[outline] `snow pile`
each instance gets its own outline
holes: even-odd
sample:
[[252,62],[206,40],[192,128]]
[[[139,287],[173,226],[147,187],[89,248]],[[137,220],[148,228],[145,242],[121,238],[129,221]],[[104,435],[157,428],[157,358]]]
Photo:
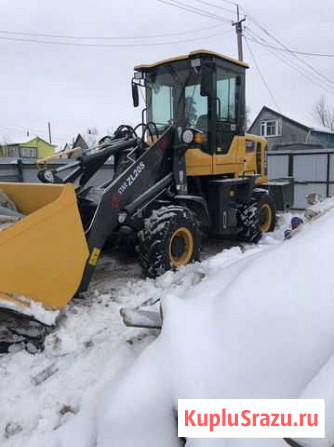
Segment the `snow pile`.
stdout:
[[[285,215],[276,232],[263,238],[258,246],[231,247],[201,263],[188,266],[175,273],[168,273],[156,280],[139,281],[136,267],[130,267],[125,276],[119,266],[104,264],[94,285],[96,292],[85,301],[72,303],[58,330],[48,338],[45,352],[34,356],[22,352],[0,359],[0,444],[5,447],[77,447],[133,447],[172,447],[181,445],[177,435],[177,398],[218,398],[297,397],[308,396],[332,398],[333,391],[329,377],[333,369],[334,339],[334,302],[331,298],[334,282],[331,267],[334,251],[334,237],[332,231],[334,212],[330,210],[327,215],[310,224],[291,240],[283,242],[284,232],[292,215]],[[124,328],[118,314],[121,305],[153,304],[162,299],[164,324],[161,335],[153,342],[156,332]],[[283,441],[191,440],[189,446],[279,446]],[[333,412],[328,402],[328,441],[308,441],[307,446],[324,446],[334,442]],[[138,361],[133,362],[146,346]]]
[[315,203],[307,207],[307,208],[304,213],[304,214],[307,219],[311,219],[315,217],[315,216],[319,216],[324,214],[330,210],[334,207],[334,200],[331,198],[327,198],[321,200],[315,201]]
[[307,439],[301,440],[304,447],[333,447],[334,431],[334,426],[333,422],[334,410],[334,354],[331,357],[313,378],[304,390],[300,397],[305,399],[322,398],[326,398],[325,422],[327,429],[327,440],[311,440]]
[[[238,248],[230,250],[228,258],[222,263],[223,253],[207,261],[220,267],[205,270],[208,276],[198,284],[182,292],[177,289],[163,299],[164,326],[160,337],[148,348],[121,382],[103,385],[103,399],[97,398],[94,413],[83,412],[73,423],[66,425],[56,434],[47,438],[48,445],[61,446],[73,445],[105,447],[111,445],[126,447],[134,446],[151,447],[155,446],[172,447],[181,445],[177,435],[177,398],[296,398],[308,395],[327,399],[327,440],[309,440],[307,446],[333,445],[334,439],[332,389],[330,375],[333,368],[331,358],[334,352],[334,313],[332,261],[334,257],[334,238],[332,234],[334,211],[330,212],[315,223],[306,226],[304,231],[291,240],[283,243],[257,247],[238,255]],[[225,440],[198,440],[189,441],[190,446],[238,446],[279,445],[283,441]],[[80,428],[89,422],[91,437],[80,437]],[[59,443],[50,444],[54,439]]]
[[[204,249],[204,262],[188,266],[174,273],[169,272],[156,280],[140,280],[141,270],[134,259],[131,263],[126,259],[105,257],[101,259],[89,294],[85,299],[72,301],[65,315],[59,315],[57,329],[46,339],[46,348],[44,352],[33,356],[23,351],[3,356],[0,361],[0,445],[6,447],[26,447],[28,443],[35,447],[48,445],[48,434],[58,433],[58,428],[67,423],[68,419],[83,420],[84,434],[82,444],[75,441],[73,445],[82,447],[93,431],[95,417],[92,402],[98,402],[97,390],[107,387],[112,379],[122,375],[147,345],[152,342],[158,332],[154,331],[125,328],[119,316],[119,309],[123,306],[151,305],[170,293],[181,296],[199,283],[206,280],[210,274],[243,257],[243,251],[261,250],[282,242],[284,230],[287,226],[291,216],[281,217],[280,226],[275,233],[265,236],[257,247],[249,245],[242,248],[236,247],[222,251],[227,242],[213,241]],[[80,418],[75,416],[80,410]]]
[[[17,302],[11,302],[0,298],[0,309],[7,309],[15,311],[18,311],[22,314],[31,317],[40,322],[48,326],[52,326],[56,324],[57,319],[60,314],[60,310],[47,310],[41,305],[43,304],[33,301],[28,298],[21,295],[14,295]],[[30,304],[27,306],[23,305],[26,303]],[[22,305],[17,304],[22,302]],[[0,229],[1,232],[1,226]]]
[[[120,375],[129,367],[139,354],[155,338],[155,332],[125,328],[119,316],[119,310],[123,303],[118,300],[117,291],[126,285],[130,278],[139,277],[140,270],[136,264],[120,265],[113,259],[101,259],[101,264],[91,288],[92,292],[83,300],[74,300],[64,314],[59,316],[57,330],[48,336],[44,352],[34,355],[29,354],[25,351],[15,352],[0,357],[0,447],[26,447],[29,440],[45,433],[51,433],[75,416],[85,402],[90,403],[90,395],[103,380],[106,374],[108,380],[114,376]],[[124,298],[124,303],[135,305],[140,303],[130,295]],[[36,447],[48,445],[36,443]]]
[[174,294],[172,295],[183,296],[185,292],[192,288],[209,277],[214,273],[218,272],[232,262],[239,260],[250,251],[253,253],[259,252],[283,241],[285,229],[289,226],[291,219],[295,214],[287,213],[279,217],[277,229],[273,233],[265,234],[256,246],[252,244],[244,244],[240,246],[235,243],[230,243],[226,241],[216,240],[211,241],[205,246],[201,256],[204,261],[200,263],[195,263],[185,267],[181,267],[175,272],[170,271],[159,277],[154,280],[147,279],[142,281],[129,281],[127,285],[120,290],[118,296],[123,303],[129,295],[135,296],[137,301],[141,303],[141,309],[147,306],[151,309],[153,304],[158,303],[160,299],[167,295]]
[[30,316],[43,323],[50,326],[55,325],[56,323],[57,318],[59,317],[60,311],[56,311],[46,310],[41,304],[37,302],[31,301],[30,303],[29,310]]

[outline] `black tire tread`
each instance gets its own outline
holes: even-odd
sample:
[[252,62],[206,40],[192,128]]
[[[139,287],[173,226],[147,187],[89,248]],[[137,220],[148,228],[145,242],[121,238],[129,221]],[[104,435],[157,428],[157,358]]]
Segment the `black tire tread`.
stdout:
[[[267,191],[259,189],[254,191],[251,198],[248,203],[242,204],[239,208],[239,217],[240,223],[243,228],[239,236],[240,240],[244,242],[257,243],[261,239],[262,235],[259,218],[259,210],[262,204],[267,203],[271,207],[274,217],[276,213],[275,205],[270,195]],[[275,227],[275,216],[271,225],[269,231],[273,231]]]
[[166,271],[173,268],[168,259],[168,254],[166,248],[166,242],[172,230],[174,232],[177,226],[186,226],[192,231],[194,239],[194,251],[191,262],[199,260],[200,238],[200,234],[197,222],[193,213],[187,208],[176,205],[167,205],[152,211],[152,215],[144,220],[144,227],[138,234],[138,243],[136,248],[138,257],[138,261],[141,266],[149,277],[156,277],[162,274]]

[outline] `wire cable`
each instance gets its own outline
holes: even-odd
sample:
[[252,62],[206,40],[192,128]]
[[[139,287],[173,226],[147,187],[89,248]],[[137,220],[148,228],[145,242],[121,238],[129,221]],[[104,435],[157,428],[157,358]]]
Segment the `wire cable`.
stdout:
[[228,8],[223,7],[207,1],[205,0],[194,0],[201,4],[205,5],[210,6],[219,10],[220,10],[232,13],[232,14],[236,14],[236,11]]
[[[322,78],[318,76],[314,77],[313,71],[309,70],[307,66],[305,67],[301,62],[289,57],[284,57],[282,53],[278,53],[270,49],[270,46],[266,46],[267,50],[274,54],[282,56],[280,59],[287,65],[288,65],[297,72],[310,81],[315,85],[316,85],[332,95],[334,94],[334,90],[332,85],[328,85]],[[268,41],[260,36],[248,27],[245,27],[245,31],[249,38],[249,34],[254,39],[250,39],[253,40],[262,41],[268,44]]]
[[[297,64],[293,62],[289,59],[284,57],[283,53],[278,53],[270,49],[270,46],[266,46],[265,49],[285,64],[291,68],[302,76],[306,79],[310,81],[314,84],[318,86],[319,86],[315,80],[308,72],[303,69]],[[255,34],[248,28],[250,27],[245,27],[243,32],[247,35],[248,39],[248,40],[255,41],[249,36],[253,36]]]
[[38,44],[42,44],[64,46],[87,47],[104,48],[111,47],[115,48],[132,47],[148,47],[168,45],[179,43],[191,42],[200,40],[204,39],[208,39],[212,38],[226,34],[226,33],[219,32],[214,34],[202,36],[198,36],[194,38],[184,39],[183,40],[159,42],[122,44],[109,44],[85,43],[71,42],[51,41],[29,38],[22,38],[8,37],[0,36],[0,40],[19,42],[25,42]]
[[[312,77],[313,81],[322,86],[326,90],[331,89],[329,90],[333,91],[333,85],[329,84],[320,76],[306,64],[305,66],[305,61],[301,58],[296,59],[295,55],[287,53],[285,55],[287,59],[298,68],[302,70],[305,73]],[[251,33],[251,37],[256,40],[268,44],[271,42],[267,40],[268,39],[261,36],[253,30],[251,30],[247,25],[246,32]]]
[[76,36],[72,35],[52,34],[45,34],[25,32],[17,32],[5,30],[0,30],[0,34],[3,34],[11,36],[21,36],[43,38],[56,38],[60,39],[81,40],[100,40],[104,41],[115,40],[124,40],[141,39],[145,39],[165,37],[169,37],[189,34],[196,33],[209,30],[220,27],[222,25],[213,25],[206,27],[198,29],[199,28],[190,30],[172,33],[158,34],[134,36],[118,36],[120,37],[112,36]]
[[293,57],[299,61],[305,66],[318,76],[321,77],[332,89],[334,86],[334,82],[328,78],[303,59],[297,54],[292,50],[289,48],[276,37],[265,28],[253,17],[248,14],[248,15],[254,23],[257,26],[268,36],[281,46],[281,47],[290,52]]
[[230,19],[228,19],[219,15],[207,12],[204,10],[187,5],[184,4],[175,0],[155,0],[157,1],[164,4],[175,7],[179,9],[194,13],[203,16],[211,18],[217,20],[221,21],[230,22]]
[[[222,25],[212,25],[207,27],[171,33],[131,36],[87,36],[77,35],[79,36],[64,34],[56,34],[40,33],[0,30],[0,39],[5,40],[13,40],[21,41],[19,36],[33,38],[35,39],[25,39],[36,44],[36,38],[43,43],[49,43],[39,38],[68,40],[105,41],[119,41],[136,39],[136,40],[157,38],[178,36],[196,33],[214,29],[219,27]],[[194,7],[189,5],[185,5],[182,3],[175,0],[170,0],[168,1],[162,1],[162,2],[174,7],[184,7],[187,11],[201,14],[207,16],[205,17],[213,18],[229,22],[228,19]],[[136,43],[127,45],[117,44],[110,45],[113,46],[146,46],[146,44]],[[221,7],[205,1],[208,5],[216,6],[218,9],[222,9],[230,12],[234,11]],[[85,42],[84,46],[98,46],[96,43],[91,43]],[[175,42],[162,42],[161,44],[166,44],[173,43]],[[57,44],[63,44],[63,42],[57,42]],[[203,3],[199,0],[194,0],[198,2]],[[6,36],[1,36],[2,33]],[[155,43],[156,46],[159,43]],[[151,46],[152,44],[147,45]]]
[[248,49],[252,58],[259,75],[272,100],[278,111],[281,113],[281,110],[270,88],[263,75],[257,62],[253,52],[251,48],[247,38],[245,36],[245,41]]
[[293,50],[285,49],[281,47],[273,46],[274,45],[265,44],[249,37],[249,40],[251,40],[255,43],[256,43],[265,47],[268,47],[274,50],[277,50],[281,52],[295,53],[295,54],[318,57],[334,58],[334,54],[315,53]]
[[231,0],[221,0],[221,1],[226,3],[229,4],[230,4],[236,7],[237,5],[238,7],[238,3]]

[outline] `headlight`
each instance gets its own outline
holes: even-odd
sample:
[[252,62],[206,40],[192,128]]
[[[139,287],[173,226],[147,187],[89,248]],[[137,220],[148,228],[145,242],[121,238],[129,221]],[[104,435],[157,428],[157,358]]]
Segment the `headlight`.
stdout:
[[44,177],[47,182],[52,183],[53,183],[55,179],[54,180],[54,175],[52,171],[50,170],[45,170],[44,173]]
[[187,129],[183,132],[182,137],[182,139],[184,143],[189,144],[193,142],[194,138],[194,132],[192,130],[188,129]]

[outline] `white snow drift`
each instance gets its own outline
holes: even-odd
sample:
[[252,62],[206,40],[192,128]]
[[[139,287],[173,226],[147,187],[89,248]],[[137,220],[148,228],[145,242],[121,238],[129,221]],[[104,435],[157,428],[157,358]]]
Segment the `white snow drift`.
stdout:
[[[243,250],[237,247],[224,251],[202,263],[190,266],[175,273],[168,273],[156,281],[138,282],[122,290],[123,297],[132,286],[133,296],[126,299],[132,303],[160,297],[163,305],[164,325],[161,334],[141,355],[131,368],[127,368],[143,345],[129,354],[137,346],[135,337],[132,345],[126,344],[125,333],[118,327],[119,343],[114,343],[118,333],[107,328],[107,316],[97,303],[86,313],[81,307],[78,315],[69,316],[66,324],[54,336],[67,341],[67,347],[60,349],[59,358],[55,358],[55,350],[36,356],[45,366],[50,364],[50,358],[58,370],[36,387],[26,378],[37,365],[25,353],[18,353],[0,363],[1,421],[8,434],[0,441],[3,446],[104,447],[172,447],[181,445],[177,435],[177,398],[288,398],[309,397],[326,398],[327,440],[307,440],[306,446],[331,446],[334,441],[334,417],[332,380],[334,345],[334,311],[332,261],[334,257],[334,211],[331,211],[290,240],[283,242],[282,229],[263,238],[259,246]],[[187,445],[193,447],[217,445],[221,447],[283,445],[281,440],[190,440]],[[6,391],[1,384],[6,377],[1,368],[11,375],[12,383]],[[94,340],[92,347],[78,341],[88,331],[87,342]],[[109,318],[117,306],[112,302],[112,308],[106,311]],[[35,409],[34,418],[29,417],[29,404]],[[19,400],[21,404],[20,412],[11,411],[11,401],[17,411]],[[44,405],[44,412],[35,406],[35,400]],[[102,306],[109,301],[104,296]],[[28,381],[28,397],[25,392]]]

